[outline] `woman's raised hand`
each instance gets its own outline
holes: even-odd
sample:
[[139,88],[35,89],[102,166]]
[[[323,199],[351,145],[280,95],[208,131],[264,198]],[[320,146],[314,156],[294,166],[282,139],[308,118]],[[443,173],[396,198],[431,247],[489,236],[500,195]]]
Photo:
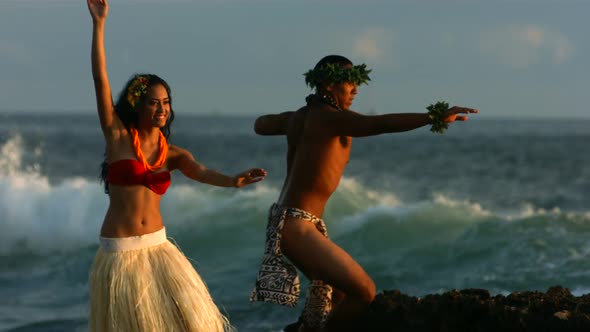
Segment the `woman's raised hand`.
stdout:
[[106,19],[106,18],[108,14],[108,1],[106,0],[87,0],[88,7],[92,18],[95,21],[102,20]]

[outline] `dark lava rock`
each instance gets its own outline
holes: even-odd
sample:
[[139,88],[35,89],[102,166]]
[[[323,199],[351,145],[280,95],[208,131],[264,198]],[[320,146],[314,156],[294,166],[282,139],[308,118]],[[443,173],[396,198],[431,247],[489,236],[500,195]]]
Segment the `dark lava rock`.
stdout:
[[385,291],[377,295],[369,310],[359,321],[357,327],[350,330],[359,331],[436,332],[466,331],[481,332],[495,331],[520,332],[534,331],[536,332],[553,331],[565,332],[570,331],[590,331],[590,294],[577,297],[572,295],[569,290],[560,286],[553,286],[547,292],[529,291],[515,292],[505,296],[501,295],[491,296],[486,289],[473,289],[455,290],[440,294],[431,294],[419,298],[406,295],[397,290]]
[[[590,293],[577,297],[572,295],[569,289],[558,286],[550,287],[547,292],[529,291],[514,292],[506,296],[500,295],[492,296],[486,289],[473,289],[455,290],[439,294],[430,294],[419,298],[406,295],[398,290],[388,290],[378,294],[366,314],[346,331],[377,332],[387,331],[404,332],[453,332],[457,331],[476,332],[555,332],[585,331],[590,332]],[[284,331],[297,331],[298,324],[294,323],[286,327]]]

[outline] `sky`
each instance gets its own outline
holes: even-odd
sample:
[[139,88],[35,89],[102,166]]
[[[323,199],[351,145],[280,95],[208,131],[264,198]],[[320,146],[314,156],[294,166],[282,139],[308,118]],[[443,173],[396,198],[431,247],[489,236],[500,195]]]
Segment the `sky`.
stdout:
[[[111,0],[105,38],[108,70],[114,99],[133,73],[155,73],[167,80],[172,88],[173,106],[177,114],[253,115],[294,110],[300,107],[311,90],[305,85],[303,74],[325,55],[334,54],[344,55],[356,64],[365,63],[372,71],[370,85],[362,85],[351,109],[366,114],[426,112],[426,107],[438,101],[480,109],[478,117],[553,118],[590,118],[586,99],[590,85],[590,0],[463,0],[310,1],[306,0]],[[85,0],[0,0],[0,112],[91,113],[96,109],[90,68],[91,20]]]

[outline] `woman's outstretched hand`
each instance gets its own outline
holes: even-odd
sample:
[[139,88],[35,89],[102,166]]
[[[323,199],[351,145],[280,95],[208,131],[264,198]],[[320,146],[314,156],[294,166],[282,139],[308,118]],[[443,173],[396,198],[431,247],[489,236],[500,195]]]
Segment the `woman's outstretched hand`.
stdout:
[[105,20],[108,14],[108,8],[109,8],[107,0],[87,0],[88,7],[93,21]]
[[257,182],[262,181],[268,173],[264,169],[260,168],[253,168],[239,174],[234,177],[234,183],[235,187],[240,188],[247,185]]
[[444,121],[444,122],[449,123],[456,121],[465,121],[469,118],[465,115],[458,115],[461,114],[477,113],[480,112],[476,109],[461,107],[457,106],[453,106],[445,112]]

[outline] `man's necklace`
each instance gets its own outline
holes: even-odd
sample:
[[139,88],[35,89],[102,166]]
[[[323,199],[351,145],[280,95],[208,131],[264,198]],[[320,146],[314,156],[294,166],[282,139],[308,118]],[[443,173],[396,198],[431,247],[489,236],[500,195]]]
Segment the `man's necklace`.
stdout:
[[335,108],[339,111],[343,111],[342,110],[331,96],[327,95],[312,94],[306,97],[306,102],[307,100],[308,104],[313,97],[318,97],[320,101],[329,105]]

